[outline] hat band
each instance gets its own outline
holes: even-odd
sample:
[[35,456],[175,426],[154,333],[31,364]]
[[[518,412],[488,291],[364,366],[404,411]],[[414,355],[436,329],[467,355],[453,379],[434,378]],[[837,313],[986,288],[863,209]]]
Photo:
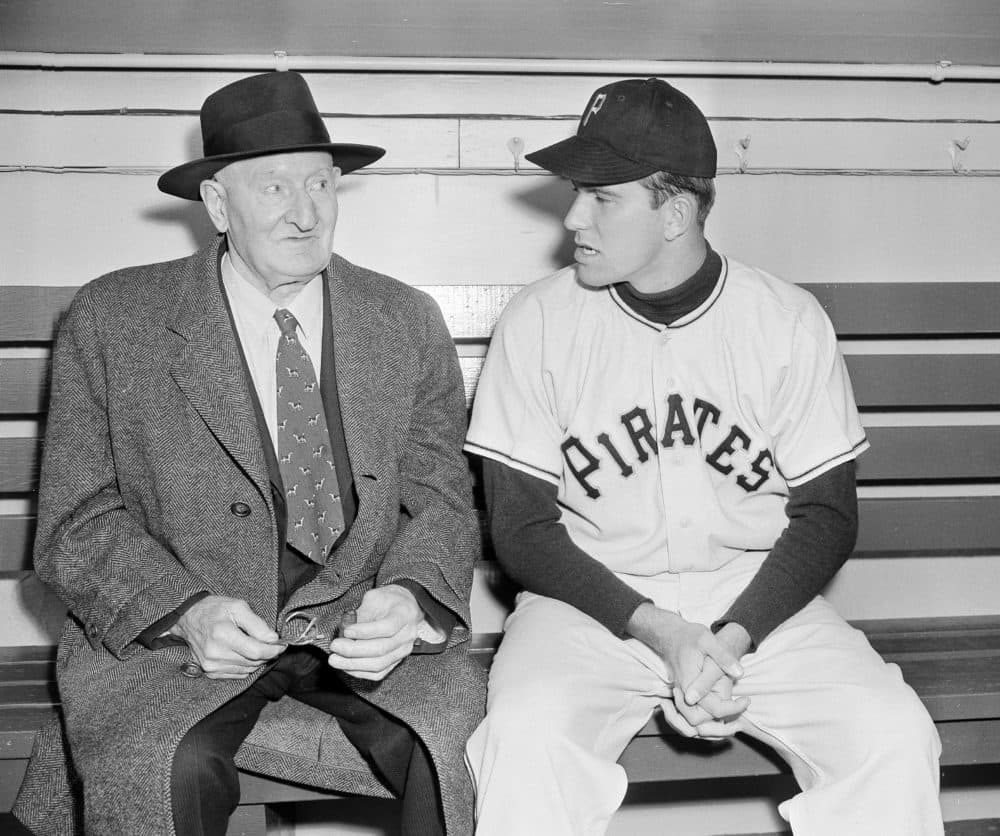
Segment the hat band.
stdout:
[[282,110],[265,114],[227,126],[204,141],[204,157],[211,157],[250,152],[273,148],[329,144],[331,139],[321,116],[317,112],[298,110]]

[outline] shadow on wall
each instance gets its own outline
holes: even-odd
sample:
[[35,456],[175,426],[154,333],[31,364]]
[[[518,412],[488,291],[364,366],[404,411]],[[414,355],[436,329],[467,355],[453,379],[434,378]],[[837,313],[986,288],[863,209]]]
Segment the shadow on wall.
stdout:
[[[142,220],[148,222],[186,228],[192,243],[192,249],[200,248],[209,242],[216,232],[201,202],[191,201],[165,194],[156,190],[155,183],[152,188],[162,199],[156,206],[141,213]],[[200,129],[196,128],[189,132],[184,144],[185,149],[183,158],[175,161],[176,165],[202,158],[203,153]]]
[[[550,224],[558,228],[563,228],[563,221],[573,201],[575,195],[569,182],[561,178],[551,177],[532,177],[530,186],[517,193],[516,201],[538,219],[538,223]],[[560,244],[550,255],[555,270],[573,262],[573,234],[566,230]]]

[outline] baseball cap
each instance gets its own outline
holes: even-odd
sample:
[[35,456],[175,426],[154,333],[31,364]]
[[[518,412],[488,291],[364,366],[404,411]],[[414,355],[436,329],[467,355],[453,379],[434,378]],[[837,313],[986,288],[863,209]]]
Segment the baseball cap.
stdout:
[[690,177],[714,178],[718,161],[716,146],[706,118],[690,98],[662,79],[649,78],[617,81],[600,88],[593,93],[580,119],[576,135],[526,155],[526,159],[547,170],[577,182],[594,185],[609,185],[639,180],[659,170]]

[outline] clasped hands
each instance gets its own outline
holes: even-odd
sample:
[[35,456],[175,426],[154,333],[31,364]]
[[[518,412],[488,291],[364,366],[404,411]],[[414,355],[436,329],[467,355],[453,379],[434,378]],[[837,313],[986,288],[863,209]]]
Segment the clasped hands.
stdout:
[[663,716],[683,736],[716,739],[730,737],[739,730],[738,719],[749,705],[749,698],[732,696],[733,685],[744,673],[739,659],[751,648],[750,636],[743,627],[734,623],[725,624],[716,635],[703,625],[687,621],[678,614],[645,602],[638,607],[629,622],[628,632],[654,650],[665,662],[673,678],[671,697],[662,701]]
[[[178,620],[169,632],[185,641],[205,676],[212,679],[244,679],[285,650],[288,644],[241,599],[210,595],[191,606]],[[360,679],[381,681],[411,653],[419,630],[427,630],[424,614],[412,592],[404,587],[391,584],[366,591],[358,610],[356,623],[344,626],[331,642],[328,665]]]

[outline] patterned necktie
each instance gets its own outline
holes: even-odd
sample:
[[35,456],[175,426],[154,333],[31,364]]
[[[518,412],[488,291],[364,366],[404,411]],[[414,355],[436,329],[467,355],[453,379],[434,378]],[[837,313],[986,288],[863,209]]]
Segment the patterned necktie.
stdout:
[[312,362],[300,343],[296,331],[298,322],[287,309],[277,309],[273,315],[281,331],[276,354],[278,461],[286,496],[287,514],[287,542],[313,562],[323,564],[330,548],[344,529],[344,519],[340,493],[323,402]]

